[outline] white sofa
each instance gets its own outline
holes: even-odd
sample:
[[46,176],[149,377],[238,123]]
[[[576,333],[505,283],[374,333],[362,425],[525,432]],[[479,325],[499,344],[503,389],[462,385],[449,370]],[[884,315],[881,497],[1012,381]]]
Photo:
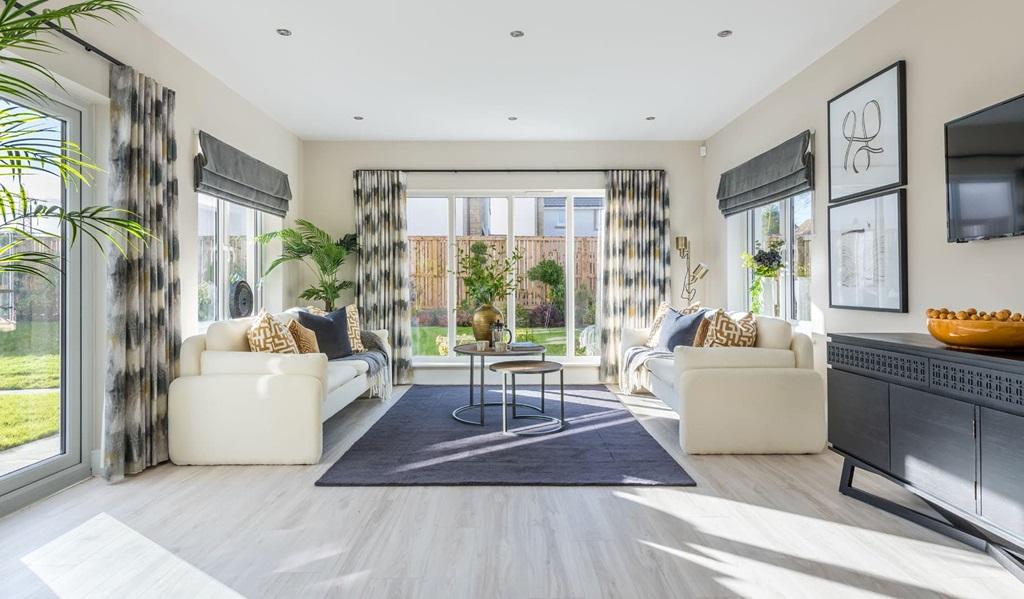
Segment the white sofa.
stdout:
[[[676,347],[672,358],[649,358],[647,364],[650,374],[650,391],[680,415],[680,445],[687,454],[741,454],[818,453],[824,448],[826,441],[826,403],[823,376],[814,370],[812,340],[806,335],[794,332],[790,323],[780,319],[758,316],[756,348],[710,348]],[[630,347],[643,345],[649,335],[649,329],[623,329],[621,355]]]
[[[186,338],[181,347],[181,374],[170,385],[168,410],[170,459],[180,465],[251,464],[314,464],[320,460],[322,449],[322,423],[369,390],[368,366],[363,361],[328,361],[325,354],[279,354],[250,352],[246,335],[252,318],[211,323],[206,333]],[[384,351],[390,355],[387,331],[371,331]],[[286,323],[295,317],[293,311],[275,315]]]

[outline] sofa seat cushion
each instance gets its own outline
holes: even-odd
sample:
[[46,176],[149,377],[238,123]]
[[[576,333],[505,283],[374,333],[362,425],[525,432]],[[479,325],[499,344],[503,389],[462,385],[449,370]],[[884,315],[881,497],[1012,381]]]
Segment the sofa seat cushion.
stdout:
[[326,382],[326,390],[328,393],[338,388],[359,376],[361,373],[358,367],[359,361],[330,361],[327,363]]
[[679,374],[675,368],[674,359],[670,358],[650,358],[645,363],[652,376],[657,378],[670,387],[674,387],[674,380]]
[[750,348],[744,347],[719,347],[705,348],[677,347],[675,351],[675,365],[679,373],[688,370],[723,368],[747,369],[754,368],[795,368],[795,355],[791,350],[783,349]]

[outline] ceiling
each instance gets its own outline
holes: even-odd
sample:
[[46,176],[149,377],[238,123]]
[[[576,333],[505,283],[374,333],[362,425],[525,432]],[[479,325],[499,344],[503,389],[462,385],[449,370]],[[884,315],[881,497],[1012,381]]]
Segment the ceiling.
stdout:
[[[301,0],[133,0],[143,12],[141,22],[303,139],[418,140],[642,140],[706,138],[884,11],[898,0],[631,0],[520,0],[500,3],[493,0]],[[275,29],[289,28],[294,35],[282,38]],[[718,38],[718,30],[734,30],[732,37]],[[511,30],[524,30],[525,37],[512,39]]]

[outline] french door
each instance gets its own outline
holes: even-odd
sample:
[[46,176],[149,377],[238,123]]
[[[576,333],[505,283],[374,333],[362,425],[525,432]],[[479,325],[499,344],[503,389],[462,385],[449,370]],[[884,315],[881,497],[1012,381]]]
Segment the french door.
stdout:
[[[50,282],[25,273],[0,273],[0,504],[24,487],[82,463],[82,286],[82,239],[71,248],[65,231],[51,220],[39,219],[24,224],[30,231],[60,234],[56,239],[40,238],[46,246],[32,248],[59,254],[63,265],[60,273],[52,273]],[[0,98],[0,109],[36,113],[44,118],[31,124],[35,139],[49,147],[61,141],[81,148],[82,112],[72,107],[53,101],[41,107]],[[81,184],[63,182],[55,172],[22,174],[21,181],[31,205],[59,205],[69,210],[80,209],[82,202]],[[18,182],[8,173],[2,173],[4,186],[11,190],[18,190]],[[7,239],[0,239],[0,248],[13,240],[9,233]]]

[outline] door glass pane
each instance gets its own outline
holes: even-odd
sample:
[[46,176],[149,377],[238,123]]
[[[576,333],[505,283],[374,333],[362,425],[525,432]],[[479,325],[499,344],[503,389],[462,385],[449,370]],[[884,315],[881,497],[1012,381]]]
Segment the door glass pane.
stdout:
[[575,355],[594,356],[600,355],[597,321],[597,309],[598,275],[601,271],[598,265],[600,258],[600,234],[603,228],[604,216],[604,197],[576,197],[573,202],[574,214],[574,325]]
[[516,338],[520,341],[533,341],[546,346],[548,355],[566,356],[565,316],[567,287],[565,273],[566,229],[566,197],[519,197],[514,198],[515,244],[522,257],[519,267],[521,278],[516,297],[517,303],[515,308]]
[[432,198],[412,197],[407,199],[407,221],[408,225],[412,308],[411,312],[413,351],[413,356],[449,356],[448,337],[448,289],[449,272],[448,258],[449,242],[448,231],[449,209],[448,198]]
[[[757,248],[767,249],[770,242],[784,241],[782,223],[782,202],[777,202],[753,209],[753,241],[751,249],[751,253],[755,252]],[[780,304],[782,299],[780,289],[781,281],[762,280],[761,306],[760,313],[767,315],[782,315]],[[755,298],[751,298],[753,310],[754,306]],[[777,313],[776,307],[780,307]],[[784,248],[779,250],[785,252]]]
[[[67,431],[63,430],[63,363],[64,287],[60,273],[50,272],[51,282],[30,274],[0,273],[0,477],[64,452]],[[31,206],[64,205],[64,192],[60,178],[55,173],[24,173],[21,180]],[[24,223],[43,243],[27,242],[17,246],[16,251],[40,251],[61,255],[64,251],[62,238],[48,238],[44,234],[61,234],[60,229],[49,219]],[[65,123],[58,119],[47,117],[28,125],[35,133],[36,142],[51,150],[67,137]],[[7,190],[18,194],[18,181],[6,176],[1,182]],[[12,233],[0,234],[0,245],[6,245],[16,239]],[[14,105],[0,100],[0,109],[14,109]],[[27,109],[17,107],[23,114]]]
[[225,231],[223,249],[224,253],[226,278],[222,277],[224,288],[225,313],[233,284],[244,280],[255,290],[258,284],[256,261],[256,212],[252,209],[225,201],[220,204],[225,213],[224,220]]
[[[456,199],[455,227],[457,256],[462,255],[477,263],[492,266],[506,258],[508,227],[508,199],[503,197],[471,197]],[[471,328],[473,312],[487,299],[479,295],[483,281],[478,277],[457,276],[456,285],[456,344],[473,341],[473,333]],[[503,297],[494,297],[490,303],[502,314],[507,314],[507,300]],[[503,316],[501,321],[506,322],[507,317]]]
[[793,266],[790,271],[793,288],[794,304],[791,317],[799,321],[809,321],[811,317],[811,298],[810,293],[811,271],[811,245],[813,237],[813,214],[812,195],[809,191],[793,198],[793,232],[792,237],[793,241],[792,254],[790,261]]
[[198,316],[200,323],[208,323],[218,319],[219,300],[217,278],[217,260],[218,252],[217,229],[217,199],[199,194],[198,215]]

